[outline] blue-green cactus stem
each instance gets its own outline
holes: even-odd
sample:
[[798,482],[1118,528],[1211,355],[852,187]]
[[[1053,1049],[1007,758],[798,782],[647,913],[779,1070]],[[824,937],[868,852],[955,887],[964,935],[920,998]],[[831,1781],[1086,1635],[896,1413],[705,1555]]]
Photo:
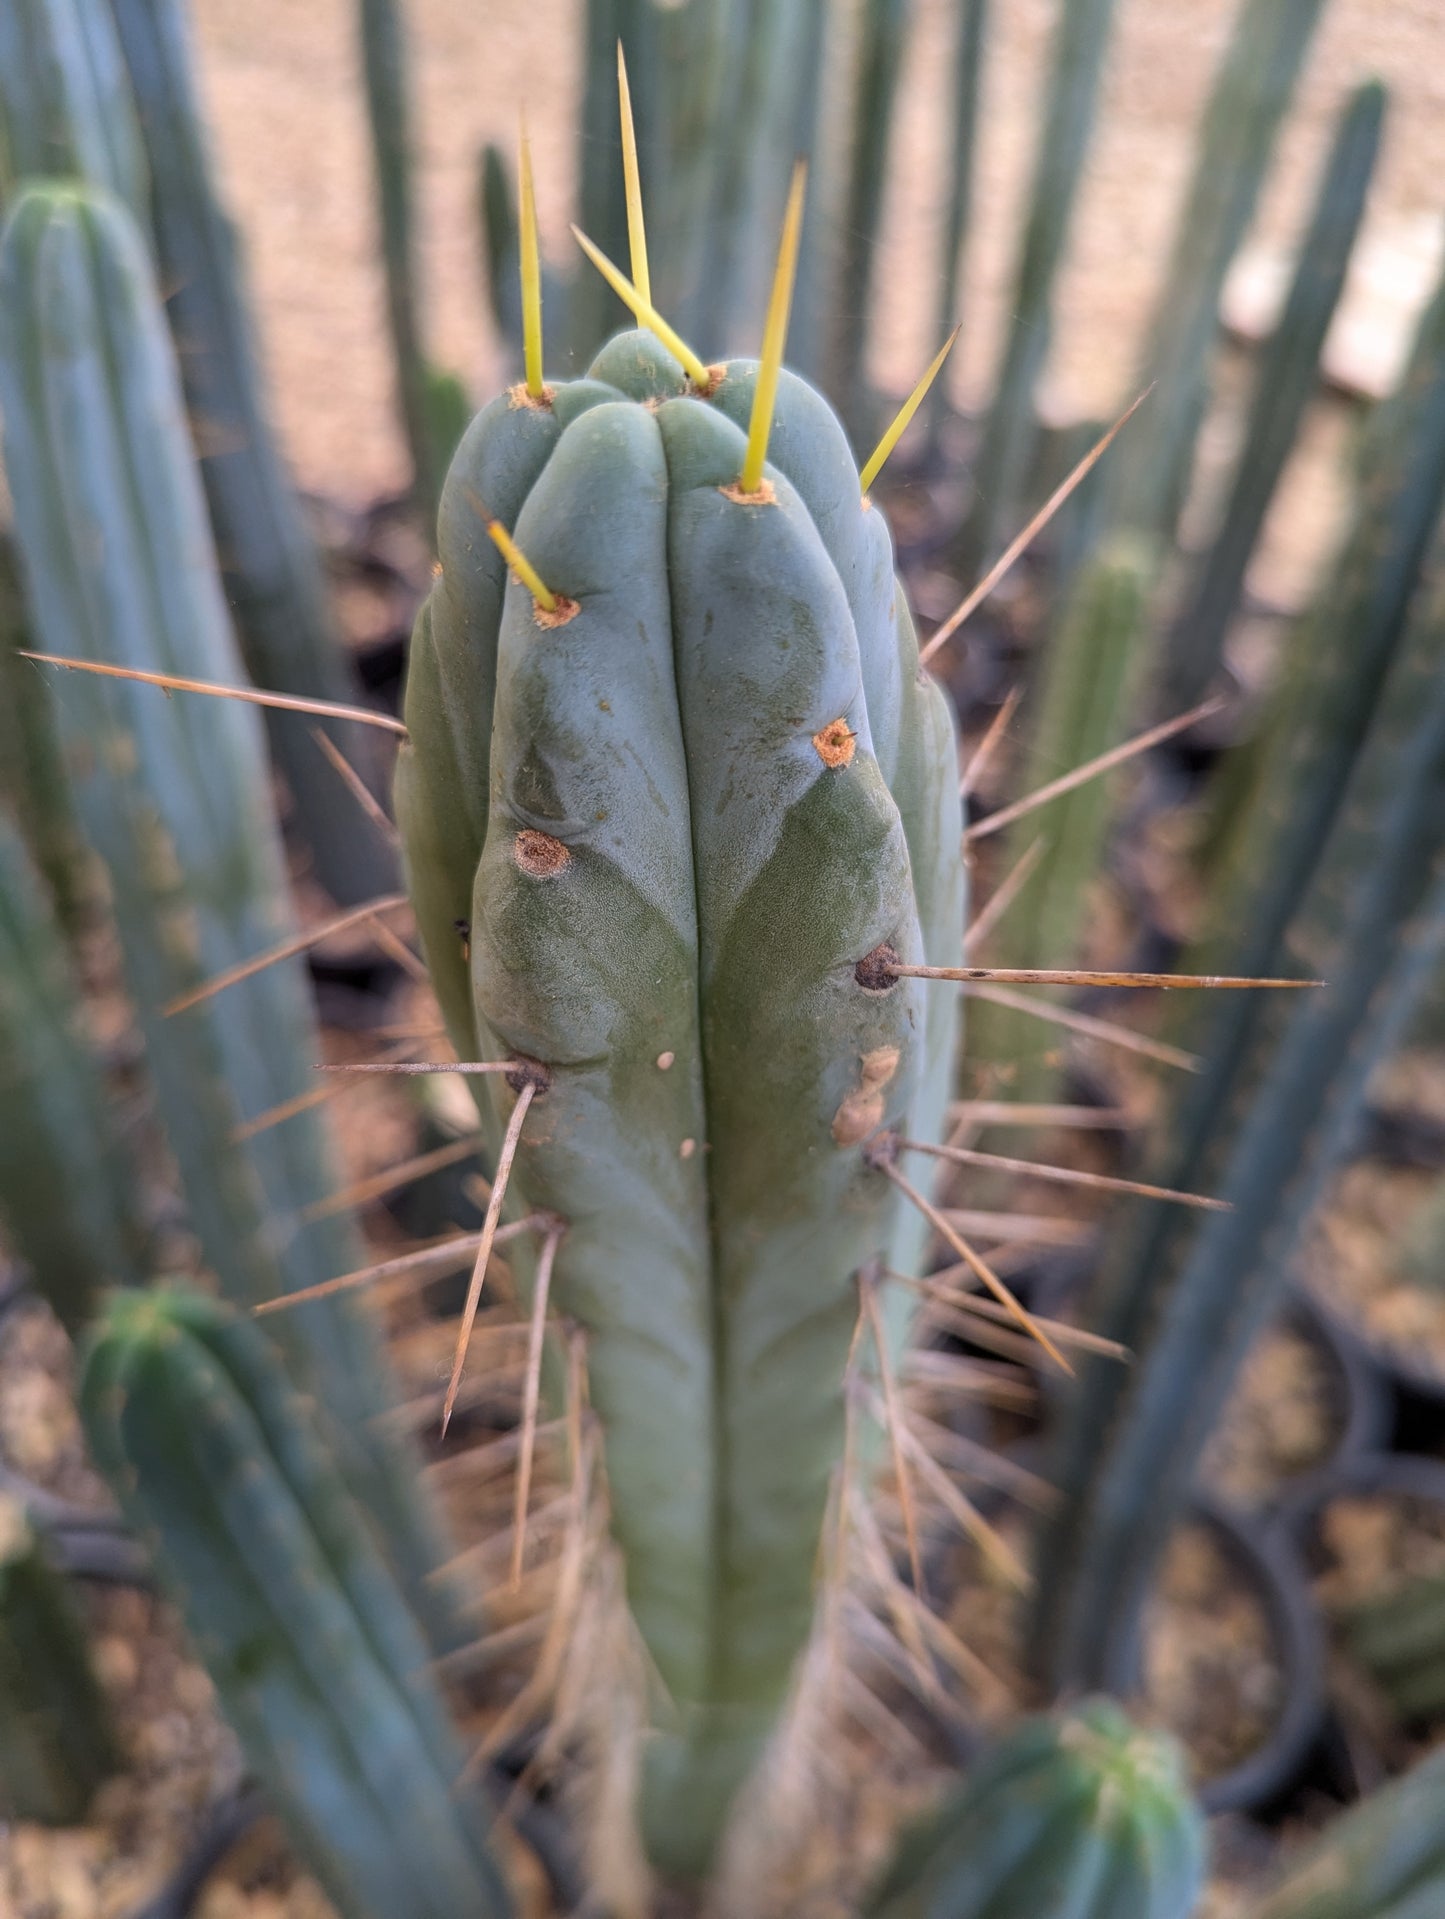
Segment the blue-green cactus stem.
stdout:
[[144,145],[127,73],[108,0],[9,0],[0,15],[0,209],[7,205],[26,179],[76,176],[90,180],[123,200],[138,220],[145,220],[148,184]]
[[1429,1919],[1445,1907],[1445,1751],[1436,1750],[1401,1778],[1383,1786],[1329,1826],[1286,1872],[1280,1884],[1248,1912],[1248,1919]]
[[[865,502],[839,423],[801,381],[783,376],[763,496],[737,495],[755,370],[730,362],[705,401],[647,336],[623,335],[543,408],[515,392],[482,413],[462,445],[443,499],[441,573],[417,629],[397,794],[413,895],[455,1039],[473,1057],[538,1061],[547,1073],[522,1130],[515,1201],[565,1218],[553,1298],[587,1330],[591,1398],[603,1422],[612,1511],[634,1613],[669,1697],[650,1751],[645,1823],[658,1862],[692,1876],[709,1857],[727,1801],[771,1726],[811,1619],[819,1530],[843,1436],[842,1370],[858,1309],[855,1274],[871,1260],[911,1261],[921,1238],[862,1144],[885,1121],[936,1137],[953,1053],[955,995],[855,969],[872,952],[958,956],[963,903],[954,739],[943,695],[918,674],[916,645],[893,578],[887,526]],[[482,512],[505,524],[560,606],[542,614],[492,550]],[[510,1114],[517,1086],[487,1081],[493,1137]]]
[[85,1324],[102,1289],[139,1282],[146,1237],[133,1207],[135,1169],[126,1163],[112,1129],[106,1089],[85,1037],[79,998],[49,905],[17,837],[0,815],[0,1110],[8,1116],[0,1132],[0,1210],[7,1236],[28,1265],[33,1282],[73,1335]]
[[1373,80],[1355,91],[1343,112],[1321,183],[1314,213],[1300,246],[1296,270],[1277,328],[1260,360],[1248,430],[1216,536],[1196,568],[1191,596],[1170,641],[1169,682],[1172,703],[1182,710],[1202,698],[1220,662],[1227,631],[1239,601],[1247,567],[1284,466],[1295,443],[1303,413],[1319,381],[1319,358],[1342,287],[1377,159],[1386,103],[1385,88]]
[[1054,282],[1062,259],[1096,113],[1098,95],[1113,22],[1114,0],[1063,0],[1052,44],[1047,103],[1041,119],[1029,204],[1010,303],[1011,325],[973,476],[974,506],[956,542],[955,565],[967,579],[978,575],[1011,535],[1035,429],[1034,395],[1048,352]]
[[1183,1755],[1171,1739],[1135,1728],[1112,1701],[1095,1698],[1056,1718],[1031,1719],[1004,1739],[941,1809],[906,1836],[888,1872],[864,1907],[869,1919],[1190,1919],[1204,1882],[1205,1825],[1185,1783]]
[[[57,679],[56,703],[85,831],[107,870],[128,985],[146,1044],[147,1063],[204,1260],[232,1299],[250,1305],[357,1268],[363,1262],[349,1217],[305,1218],[337,1185],[324,1116],[308,1110],[242,1140],[239,1128],[310,1089],[319,1046],[303,968],[294,960],[268,968],[181,1012],[166,1010],[206,981],[264,953],[294,931],[260,728],[253,706],[197,696],[173,699],[131,682],[79,673]],[[138,233],[120,205],[78,187],[29,188],[13,209],[0,250],[0,390],[7,468],[16,477],[17,531],[29,604],[42,650],[149,672],[243,684],[185,427],[174,355]],[[436,1557],[410,1463],[374,1425],[388,1389],[365,1314],[330,1301],[286,1315],[293,1355],[339,1420],[354,1485],[377,1514],[419,1596],[437,1611],[424,1580]]]
[[1445,953],[1445,681],[1438,677],[1402,750],[1391,739],[1377,742],[1395,777],[1362,868],[1348,856],[1349,817],[1328,855],[1296,935],[1300,950],[1322,959],[1328,985],[1290,1009],[1277,1047],[1260,1038],[1251,1071],[1235,1077],[1220,1105],[1217,1130],[1192,1165],[1199,1180],[1230,1205],[1150,1267],[1142,1302],[1134,1235],[1094,1321],[1118,1338],[1127,1319],[1136,1362],[1122,1385],[1089,1368],[1060,1434],[1058,1463],[1068,1497],[1045,1527],[1032,1653],[1052,1684],[1118,1684],[1127,1667],[1135,1623],[1212,1426],[1222,1410],[1248,1347],[1274,1305],[1301,1231],[1328,1178],[1356,1143],[1370,1073],[1397,1048]]
[[358,12],[369,126],[372,142],[389,325],[396,367],[400,413],[413,464],[415,494],[429,538],[433,537],[441,487],[450,459],[471,412],[455,377],[428,365],[417,294],[406,29],[399,0],[360,0]]
[[94,873],[76,815],[61,749],[51,694],[42,668],[20,656],[32,644],[14,541],[0,535],[0,799],[10,813],[49,892],[57,916],[67,936],[75,939],[84,927],[94,888]]
[[310,1408],[255,1328],[223,1307],[193,1294],[166,1289],[118,1298],[102,1319],[86,1359],[80,1400],[91,1445],[133,1524],[146,1537],[245,1752],[306,1861],[346,1919],[500,1919],[511,1907],[428,1662],[428,1648],[351,1495],[337,1472]]
[[1206,400],[1208,373],[1218,326],[1218,305],[1226,273],[1251,219],[1281,125],[1326,0],[1241,0],[1224,60],[1218,69],[1196,148],[1194,172],[1181,214],[1158,305],[1148,334],[1136,391],[1153,384],[1151,399],[1122,441],[1112,469],[1115,510],[1120,521],[1142,535],[1168,539],[1182,507]]
[[[1146,662],[1151,565],[1148,550],[1138,540],[1116,535],[1080,566],[1057,629],[1050,635],[1030,692],[1029,768],[1040,776],[1088,763],[1126,737]],[[1091,889],[1098,880],[1115,797],[1109,781],[1095,779],[1028,815],[1008,836],[1003,862],[1006,871],[1039,839],[1043,850],[991,945],[989,960],[1000,965],[1064,967],[1078,962]],[[987,1004],[976,1009],[971,1024],[970,1059],[997,1072],[1010,1095],[1028,1103],[1048,1101],[1057,1082],[1057,1068],[1050,1063],[1058,1035],[1040,1036],[1040,1022],[1024,1014]]]
[[33,1821],[53,1826],[79,1825],[84,1820],[99,1787],[121,1767],[121,1753],[109,1707],[91,1664],[84,1628],[73,1601],[17,1501],[0,1492],[0,1727],[0,1820]]
[[[322,566],[285,467],[271,419],[248,308],[240,241],[216,193],[208,138],[196,94],[184,0],[110,0],[144,135],[150,173],[150,236],[178,354],[215,541],[242,650],[256,684],[270,691],[346,703],[355,693],[332,621]],[[390,891],[395,877],[392,851],[364,819],[315,742],[315,727],[321,723],[351,764],[372,778],[374,741],[363,727],[272,710],[266,716],[267,735],[323,886],[344,906]]]

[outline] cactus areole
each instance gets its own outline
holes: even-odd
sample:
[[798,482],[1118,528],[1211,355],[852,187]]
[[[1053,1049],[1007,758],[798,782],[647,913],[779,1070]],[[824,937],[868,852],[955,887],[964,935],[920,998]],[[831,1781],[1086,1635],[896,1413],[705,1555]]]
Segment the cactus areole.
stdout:
[[[933,1141],[941,1130],[956,1037],[955,989],[894,976],[890,960],[959,963],[964,899],[955,737],[943,692],[922,673],[883,518],[864,498],[842,428],[814,390],[783,374],[762,486],[739,487],[757,366],[728,362],[700,390],[649,334],[614,338],[581,381],[498,397],[476,418],[456,454],[441,503],[438,575],[415,632],[396,794],[411,887],[443,1011],[462,1059],[519,1061],[517,1072],[473,1080],[495,1141],[530,1083],[508,1208],[564,1222],[551,1298],[585,1332],[590,1400],[601,1423],[613,1528],[657,1693],[645,1771],[643,1825],[656,1863],[687,1877],[705,1869],[732,1793],[772,1727],[809,1628],[829,1491],[843,1454],[846,1360],[869,1276],[913,1268],[924,1234],[877,1163],[880,1130]],[[511,533],[553,606],[510,574],[486,529],[491,518]]]

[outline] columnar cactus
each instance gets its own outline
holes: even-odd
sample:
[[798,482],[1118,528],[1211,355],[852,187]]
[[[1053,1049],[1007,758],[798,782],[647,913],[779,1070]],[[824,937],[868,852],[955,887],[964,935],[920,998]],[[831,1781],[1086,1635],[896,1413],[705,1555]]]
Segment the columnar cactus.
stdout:
[[71,1333],[78,1333],[105,1285],[138,1282],[146,1237],[134,1214],[131,1192],[135,1175],[111,1130],[101,1078],[82,1031],[78,993],[42,887],[5,817],[0,814],[0,1107],[9,1117],[0,1131],[0,1201],[7,1232],[29,1267],[33,1282]]
[[[810,1622],[821,1522],[844,1431],[843,1375],[864,1270],[886,1264],[910,1270],[921,1237],[867,1143],[882,1125],[937,1139],[954,1052],[954,989],[894,977],[891,960],[958,964],[963,904],[954,732],[941,690],[922,676],[882,517],[869,506],[837,420],[804,382],[782,374],[765,477],[740,482],[758,370],[733,361],[695,381],[649,336],[625,333],[604,349],[585,379],[532,398],[521,386],[484,409],[461,445],[442,500],[439,577],[416,627],[397,795],[411,885],[433,974],[461,1057],[515,1063],[478,1084],[494,1132],[529,1098],[515,1180],[524,1202],[564,1220],[553,1297],[587,1331],[591,1397],[603,1421],[612,1510],[637,1624],[671,1702],[644,1810],[655,1857],[684,1874],[706,1863],[727,1798],[771,1725]],[[490,514],[511,530],[554,607],[508,577],[483,523]]]
[[1168,1739],[1136,1729],[1111,1701],[1093,1698],[1063,1716],[1030,1720],[1002,1742],[974,1775],[937,1814],[909,1835],[865,1910],[874,1919],[1126,1919],[1189,1919],[1202,1886],[1205,1850],[1203,1821],[1189,1797],[1178,1748]]
[[[207,999],[205,985],[295,934],[255,709],[230,700],[171,702],[125,679],[72,675],[55,701],[83,828],[109,874],[112,907],[156,1097],[204,1259],[227,1294],[249,1306],[357,1268],[362,1254],[349,1217],[307,1220],[308,1210],[336,1189],[330,1142],[320,1115],[302,1109],[275,1126],[259,1123],[311,1089],[317,1030],[298,959],[263,969]],[[30,187],[14,205],[0,245],[0,389],[8,469],[27,478],[16,490],[17,537],[34,633],[43,649],[125,672],[199,674],[227,686],[244,685],[182,415],[178,374],[160,303],[134,224],[117,201],[76,186]],[[436,1614],[438,1597],[424,1576],[440,1551],[429,1537],[410,1459],[374,1422],[389,1393],[371,1327],[353,1308],[335,1300],[314,1302],[286,1316],[291,1353],[337,1418],[351,1459],[351,1482],[394,1543],[420,1602]]]
[[429,1651],[398,1587],[324,1445],[310,1409],[258,1331],[216,1303],[180,1290],[118,1295],[96,1330],[83,1370],[82,1409],[93,1450],[122,1497],[128,1518],[149,1540],[253,1768],[271,1792],[308,1864],[348,1919],[498,1919],[511,1909],[478,1815],[462,1787],[463,1758],[428,1667]]
[[59,1574],[52,1568],[19,1503],[0,1493],[0,1725],[0,1820],[19,1819],[54,1825],[79,1824],[99,1787],[119,1767],[119,1749],[106,1701],[91,1666],[84,1631]]
[[1445,1908],[1445,1751],[1438,1749],[1403,1777],[1377,1791],[1324,1832],[1263,1902],[1251,1909],[1247,1919],[1426,1919]]

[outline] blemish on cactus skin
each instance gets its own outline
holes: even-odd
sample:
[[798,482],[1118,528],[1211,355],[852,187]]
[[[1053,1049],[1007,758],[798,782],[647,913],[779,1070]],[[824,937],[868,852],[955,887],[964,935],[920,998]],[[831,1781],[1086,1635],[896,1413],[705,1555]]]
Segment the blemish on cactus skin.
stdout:
[[682,1141],[679,1148],[680,1159],[687,1160],[693,1156],[696,1150],[696,1140],[689,1137]]
[[827,725],[813,736],[812,743],[826,767],[833,769],[845,768],[851,764],[856,751],[856,734],[849,727],[845,718],[840,717]]
[[675,1053],[671,1051],[664,1051],[657,1057],[656,1064],[659,1071],[668,1071],[675,1062]]
[[519,870],[530,877],[541,879],[551,878],[566,869],[572,857],[568,848],[559,840],[537,829],[523,828],[517,833],[513,849],[514,862]]
[[833,1140],[840,1146],[855,1146],[881,1125],[885,1110],[885,1089],[896,1074],[901,1055],[898,1046],[885,1046],[871,1051],[861,1058],[859,1085],[844,1098],[833,1119],[831,1129]]
[[893,969],[899,962],[898,952],[890,943],[884,942],[873,949],[856,963],[854,970],[855,981],[865,992],[882,993],[892,990],[897,982],[897,976]]

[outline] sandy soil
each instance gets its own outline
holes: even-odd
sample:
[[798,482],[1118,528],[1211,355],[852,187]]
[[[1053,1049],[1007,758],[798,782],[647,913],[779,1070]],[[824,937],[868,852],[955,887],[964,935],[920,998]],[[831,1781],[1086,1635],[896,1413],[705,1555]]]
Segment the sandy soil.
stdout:
[[[196,0],[204,84],[229,200],[245,233],[283,432],[306,486],[357,499],[398,482],[404,469],[393,421],[352,6],[345,0]],[[500,0],[484,8],[458,0],[412,0],[425,281],[433,354],[464,371],[477,396],[496,386],[503,366],[485,309],[473,210],[476,154],[483,139],[513,140],[519,103],[529,106],[545,244],[561,259],[572,245],[565,231],[578,157],[574,136],[579,59],[576,0]],[[1101,118],[1064,279],[1046,401],[1062,413],[1108,411],[1126,386],[1189,166],[1194,130],[1237,0],[1120,0]],[[1371,219],[1378,235],[1409,238],[1440,212],[1445,136],[1445,0],[1330,0],[1257,224],[1261,236],[1283,243],[1297,230],[1334,114],[1349,88],[1370,71],[1383,75],[1395,97]],[[985,392],[1006,310],[1011,262],[1055,0],[1010,0],[994,9],[958,391],[969,400]],[[920,0],[895,144],[874,364],[883,383],[902,390],[930,354],[952,0]]]

